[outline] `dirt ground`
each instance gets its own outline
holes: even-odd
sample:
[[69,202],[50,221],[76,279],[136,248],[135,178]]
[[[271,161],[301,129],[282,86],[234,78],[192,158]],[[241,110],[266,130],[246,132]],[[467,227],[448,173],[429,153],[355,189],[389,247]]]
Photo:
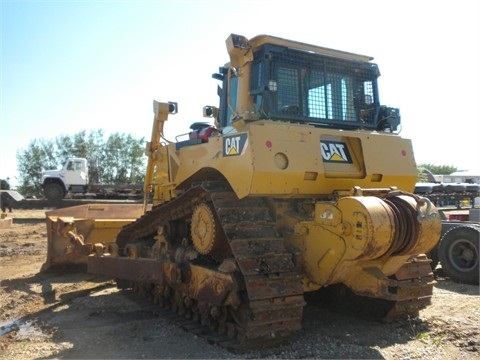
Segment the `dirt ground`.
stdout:
[[305,306],[303,329],[288,342],[280,346],[240,354],[230,352],[186,331],[170,320],[152,311],[152,306],[127,293],[117,290],[112,280],[80,272],[39,271],[46,257],[46,241],[45,212],[40,210],[17,210],[7,216],[14,218],[12,228],[0,229],[0,359],[27,359],[162,358],[348,358],[381,359],[478,359],[480,355],[480,304],[479,287],[455,283],[441,276],[441,269],[437,269],[437,280],[431,306],[421,312],[419,318],[389,323],[374,322],[336,313],[325,307]]

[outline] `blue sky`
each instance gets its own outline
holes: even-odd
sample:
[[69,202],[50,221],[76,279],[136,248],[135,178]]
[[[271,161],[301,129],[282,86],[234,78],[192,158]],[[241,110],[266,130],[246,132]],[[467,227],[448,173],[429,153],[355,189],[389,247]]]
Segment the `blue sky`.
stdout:
[[179,102],[179,113],[168,120],[167,135],[171,139],[187,131],[191,122],[202,121],[202,106],[217,105],[216,89],[218,82],[210,77],[228,60],[224,41],[231,32],[250,37],[260,34],[267,34],[357,53],[373,56],[380,67],[380,99],[383,104],[400,108],[402,119],[402,136],[412,139],[417,162],[456,166],[461,169],[480,170],[479,149],[480,127],[480,85],[480,2],[476,0],[330,1],[203,0],[151,1],[17,1],[1,0],[1,49],[0,178],[9,178],[15,185],[16,169],[16,152],[26,148],[33,139],[49,139],[86,130],[103,129],[106,133],[121,132],[148,139],[151,131],[153,100]]

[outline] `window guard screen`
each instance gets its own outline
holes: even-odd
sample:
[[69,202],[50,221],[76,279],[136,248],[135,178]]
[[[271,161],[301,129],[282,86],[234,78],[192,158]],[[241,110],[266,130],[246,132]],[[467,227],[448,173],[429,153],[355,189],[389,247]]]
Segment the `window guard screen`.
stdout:
[[257,54],[252,73],[251,90],[252,94],[257,95],[257,107],[264,118],[277,118],[323,124],[344,124],[350,126],[375,126],[375,116],[379,106],[376,87],[376,79],[378,75],[378,70],[375,64],[336,59],[316,54],[290,49],[270,49],[261,54]]

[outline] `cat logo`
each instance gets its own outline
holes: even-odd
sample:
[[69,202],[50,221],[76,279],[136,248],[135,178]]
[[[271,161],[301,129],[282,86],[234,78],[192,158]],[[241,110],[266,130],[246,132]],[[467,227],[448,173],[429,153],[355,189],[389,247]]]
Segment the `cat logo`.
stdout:
[[235,156],[240,155],[244,153],[248,145],[248,139],[247,134],[243,133],[244,134],[237,134],[232,136],[228,136],[224,137],[223,142],[223,156]]
[[320,144],[322,156],[324,162],[345,163],[352,163],[352,159],[349,152],[348,148],[346,144],[342,142],[328,141],[321,141]]

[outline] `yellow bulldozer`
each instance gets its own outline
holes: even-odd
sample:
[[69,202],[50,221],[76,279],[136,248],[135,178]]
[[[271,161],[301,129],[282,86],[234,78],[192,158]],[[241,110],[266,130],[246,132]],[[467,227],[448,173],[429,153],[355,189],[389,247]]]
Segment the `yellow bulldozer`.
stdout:
[[204,106],[203,115],[214,121],[193,123],[187,138],[172,143],[164,137],[165,122],[179,109],[175,102],[153,102],[154,118],[151,139],[145,148],[148,158],[143,205],[102,207],[87,205],[79,208],[47,212],[49,251],[47,265],[76,261],[87,262],[88,271],[117,279],[119,287],[139,289],[158,304],[228,339],[228,343],[240,347],[266,346],[285,339],[301,328],[303,308],[311,295],[327,288],[334,299],[348,298],[353,309],[364,300],[372,301],[381,317],[415,316],[430,303],[434,281],[427,253],[437,244],[441,230],[441,221],[436,209],[429,200],[413,194],[417,173],[411,141],[399,136],[400,114],[398,109],[380,105],[377,81],[380,71],[370,57],[265,35],[250,38],[232,34],[225,40],[230,60],[212,77],[222,83],[218,86],[219,106]]

